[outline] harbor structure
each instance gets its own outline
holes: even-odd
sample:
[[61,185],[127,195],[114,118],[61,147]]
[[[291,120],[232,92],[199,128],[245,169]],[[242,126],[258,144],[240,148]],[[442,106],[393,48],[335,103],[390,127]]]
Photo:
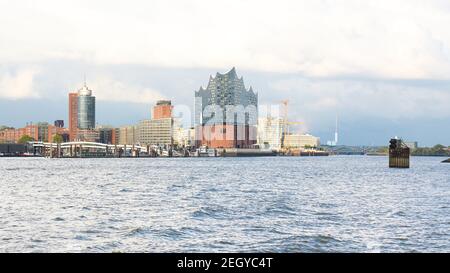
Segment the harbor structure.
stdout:
[[396,137],[390,140],[389,151],[389,167],[392,168],[409,168],[410,164],[410,148],[407,146],[405,144],[402,140]]
[[196,147],[205,146],[213,148],[251,148],[257,141],[258,96],[251,87],[247,90],[244,84],[243,77],[239,78],[234,67],[229,72],[222,74],[217,72],[215,77],[211,76],[205,90],[202,86],[195,94],[195,113]]

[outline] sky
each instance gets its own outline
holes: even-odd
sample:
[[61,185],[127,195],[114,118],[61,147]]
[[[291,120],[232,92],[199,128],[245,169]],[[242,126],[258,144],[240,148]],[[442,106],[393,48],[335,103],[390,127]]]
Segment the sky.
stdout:
[[396,136],[419,142],[419,146],[450,145],[450,14],[450,2],[443,0],[342,0],[214,1],[151,0],[105,1],[66,0],[14,1],[0,0],[0,125],[23,127],[27,122],[67,120],[67,93],[82,88],[85,74],[89,86],[97,98],[97,123],[118,126],[132,124],[149,117],[152,105],[159,99],[171,99],[173,103],[193,107],[194,91],[207,84],[210,75],[227,72],[235,66],[239,76],[258,93],[260,105],[274,104],[289,98],[289,120],[304,122],[291,130],[318,135],[323,143],[334,137],[335,117],[339,117],[340,144],[355,145],[387,145],[389,138]]

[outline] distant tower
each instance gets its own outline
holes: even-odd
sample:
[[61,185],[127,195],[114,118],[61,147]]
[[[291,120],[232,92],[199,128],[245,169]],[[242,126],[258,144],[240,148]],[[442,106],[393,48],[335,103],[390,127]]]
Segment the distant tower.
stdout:
[[83,130],[88,129],[95,129],[95,98],[92,94],[92,90],[88,88],[85,81],[83,88],[78,91],[78,128]]
[[338,117],[336,114],[336,120],[334,140],[332,141],[327,141],[327,145],[330,146],[336,146],[338,143]]
[[338,117],[336,114],[336,129],[335,134],[334,145],[336,146],[338,143]]

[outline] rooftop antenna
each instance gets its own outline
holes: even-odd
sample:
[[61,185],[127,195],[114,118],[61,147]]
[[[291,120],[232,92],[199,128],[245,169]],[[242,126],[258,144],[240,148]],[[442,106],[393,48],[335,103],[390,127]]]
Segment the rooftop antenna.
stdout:
[[87,87],[86,78],[86,74],[84,74],[84,86]]

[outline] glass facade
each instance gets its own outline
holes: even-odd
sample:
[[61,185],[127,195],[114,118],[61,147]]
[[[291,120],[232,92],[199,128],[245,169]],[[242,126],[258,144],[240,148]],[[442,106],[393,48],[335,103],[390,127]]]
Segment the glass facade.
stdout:
[[95,127],[95,97],[90,94],[92,93],[84,93],[80,90],[78,97],[78,128],[83,130],[90,129],[94,129]]
[[215,124],[236,124],[257,125],[257,113],[258,97],[251,87],[247,90],[244,84],[243,77],[238,77],[234,67],[227,73],[223,74],[217,73],[215,77],[210,77],[208,85],[206,89],[200,88],[200,90],[195,92],[195,121],[196,125]]

